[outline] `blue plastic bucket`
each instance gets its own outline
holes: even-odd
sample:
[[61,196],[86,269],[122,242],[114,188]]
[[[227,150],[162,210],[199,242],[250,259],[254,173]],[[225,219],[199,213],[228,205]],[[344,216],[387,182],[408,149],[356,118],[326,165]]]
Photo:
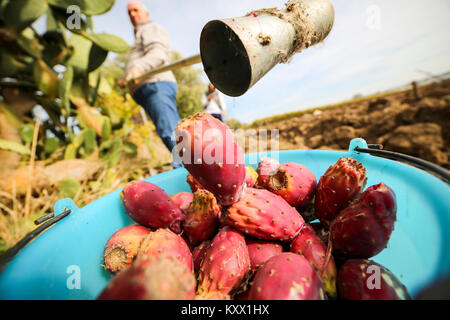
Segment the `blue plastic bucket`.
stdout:
[[[424,288],[440,277],[450,273],[450,186],[432,175],[409,165],[353,151],[356,146],[364,148],[368,145],[361,139],[353,139],[348,152],[311,150],[301,151],[279,151],[279,162],[295,162],[305,164],[318,178],[341,157],[353,157],[359,161],[367,168],[368,186],[383,182],[392,188],[396,193],[398,206],[398,216],[394,231],[387,248],[372,259],[387,267],[405,284],[413,298]],[[57,202],[54,209],[55,214],[63,212],[65,208],[72,209],[71,213],[46,231],[27,246],[11,261],[0,275],[0,299],[95,299],[113,276],[101,267],[104,246],[109,237],[118,229],[133,223],[124,212],[120,202],[119,189],[109,194],[80,209],[69,199],[64,199]],[[187,171],[182,168],[157,175],[145,180],[156,184],[164,189],[170,194],[190,190],[186,180]],[[246,163],[256,164],[262,154],[246,155]]]

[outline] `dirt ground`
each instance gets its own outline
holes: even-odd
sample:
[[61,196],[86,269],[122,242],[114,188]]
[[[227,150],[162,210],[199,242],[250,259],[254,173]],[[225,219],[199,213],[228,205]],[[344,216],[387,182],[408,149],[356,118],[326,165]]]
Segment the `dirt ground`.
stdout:
[[275,129],[280,129],[280,150],[307,149],[347,150],[351,139],[358,137],[362,137],[369,143],[383,144],[385,150],[403,153],[424,159],[450,169],[450,79],[442,82],[419,87],[419,96],[417,100],[412,90],[358,102],[350,102],[341,106],[296,117],[265,125],[258,128]]

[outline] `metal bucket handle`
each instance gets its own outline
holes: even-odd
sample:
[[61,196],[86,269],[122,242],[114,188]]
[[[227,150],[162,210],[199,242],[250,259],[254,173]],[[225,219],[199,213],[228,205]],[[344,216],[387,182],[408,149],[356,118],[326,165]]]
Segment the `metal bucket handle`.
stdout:
[[38,227],[23,237],[17,244],[10,248],[1,256],[0,261],[0,272],[4,269],[11,260],[27,245],[33,240],[39,236],[42,232],[67,216],[71,213],[76,212],[78,209],[73,200],[69,198],[65,198],[60,200],[55,203],[53,212],[49,214],[43,216],[35,220],[34,222]]
[[368,154],[388,159],[407,163],[414,166],[433,174],[448,184],[450,184],[450,171],[440,166],[425,160],[419,158],[404,154],[385,150],[383,150],[383,145],[379,144],[368,144],[364,139],[358,138],[352,140],[350,144],[349,151],[350,155],[356,159],[364,157]]

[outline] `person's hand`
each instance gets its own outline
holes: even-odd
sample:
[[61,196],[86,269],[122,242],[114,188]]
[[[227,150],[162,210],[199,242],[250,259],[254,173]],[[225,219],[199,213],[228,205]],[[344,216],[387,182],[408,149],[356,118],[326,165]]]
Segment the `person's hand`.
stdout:
[[[133,79],[135,79],[141,75],[142,75],[142,73],[140,69],[136,67],[132,67],[130,71],[125,78],[126,81],[128,82]],[[139,81],[135,80],[134,83],[137,84],[138,82]]]
[[[119,80],[118,85],[122,88],[126,86],[127,84],[132,89],[136,87],[140,81],[138,80],[134,80],[133,82],[129,82],[133,79],[135,79],[141,75],[142,75],[142,73],[140,69],[136,67],[132,67],[130,71],[126,76],[125,78]],[[123,87],[121,86],[122,84],[123,86]]]
[[122,78],[118,80],[117,85],[121,88],[125,88],[125,87],[127,84],[127,82],[125,78]]

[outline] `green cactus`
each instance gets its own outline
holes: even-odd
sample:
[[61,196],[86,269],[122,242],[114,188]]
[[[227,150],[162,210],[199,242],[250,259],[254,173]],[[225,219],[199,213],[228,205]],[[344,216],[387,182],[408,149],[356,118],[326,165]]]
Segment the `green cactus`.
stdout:
[[58,30],[58,24],[56,19],[51,8],[48,8],[48,9],[46,13],[46,27],[47,31],[53,31]]
[[16,41],[19,47],[29,55],[36,59],[40,59],[42,58],[42,54],[43,46],[34,36],[33,32],[30,28],[26,28],[17,36]]
[[96,144],[96,134],[94,130],[90,128],[88,128],[81,131],[78,135],[74,136],[73,140],[66,150],[65,159],[72,159],[77,157],[77,153],[84,157],[89,155],[94,151]]
[[71,178],[67,178],[60,181],[59,186],[59,192],[61,197],[64,198],[74,198],[75,196],[81,188],[81,184],[76,180]]
[[30,25],[46,12],[48,8],[46,1],[42,0],[14,0],[8,2],[4,8],[3,17],[5,25],[17,31],[20,31]]
[[26,125],[21,126],[18,131],[21,138],[25,144],[31,144],[32,140],[33,140],[34,130],[34,126],[30,124],[26,124]]
[[133,157],[137,155],[137,146],[133,143],[129,141],[124,141],[123,145],[123,149],[125,153],[126,154],[131,157]]
[[54,137],[50,137],[52,138],[47,138],[44,143],[44,151],[46,155],[49,155],[56,151],[60,146],[60,144],[59,139],[58,139]]
[[108,117],[104,117],[103,119],[102,128],[102,136],[103,140],[108,140],[110,135],[111,135],[112,128],[110,119]]
[[26,69],[26,64],[17,59],[15,56],[1,49],[0,50],[0,78],[14,77],[15,76],[19,73]]
[[87,71],[90,72],[94,71],[102,65],[106,59],[108,54],[108,51],[103,49],[93,42],[92,45],[89,51],[89,53]]
[[91,0],[48,0],[49,5],[62,9],[66,10],[69,6],[74,5],[78,6],[83,14],[90,16],[95,15],[100,15],[105,13],[111,9],[115,2],[115,0],[97,0],[93,1]]
[[51,99],[55,99],[58,95],[58,89],[60,81],[55,71],[49,67],[43,60],[37,59],[33,66],[33,76],[35,81],[37,85],[37,88],[45,94]]
[[[99,109],[98,98],[111,92],[111,86],[99,71],[109,52],[124,53],[130,49],[124,40],[114,35],[103,33],[93,33],[93,16],[103,14],[113,7],[115,0],[0,0],[0,95],[4,94],[2,88],[6,85],[22,92],[28,92],[33,100],[44,108],[47,114],[40,130],[37,152],[37,159],[45,159],[60,148],[64,147],[64,159],[71,159],[88,156],[97,149],[97,142],[104,147],[98,149],[110,167],[119,161],[121,154],[132,155],[137,154],[137,147],[130,143],[123,143],[122,139],[127,138],[124,130],[119,131],[125,123],[124,119],[112,110],[104,107]],[[32,140],[33,130],[35,123],[19,126],[19,131],[25,146],[18,150],[25,154]],[[78,10],[67,10],[72,4],[80,8],[80,28],[74,30],[68,22]],[[46,19],[46,30],[41,34],[33,27],[33,23],[42,16]],[[6,142],[6,146],[13,148],[17,147]],[[22,116],[21,121],[29,119]]]
[[77,150],[73,144],[69,144],[66,148],[65,150],[64,159],[66,160],[75,159],[76,157]]
[[29,148],[28,148],[21,144],[16,142],[2,139],[0,139],[0,149],[12,151],[23,155],[28,155],[31,153]]
[[124,40],[117,36],[109,34],[102,33],[98,34],[93,34],[82,31],[80,34],[94,43],[101,48],[107,51],[111,51],[117,53],[122,53],[127,52],[129,48],[127,44]]
[[51,30],[43,33],[43,38],[44,48],[41,55],[43,60],[50,66],[52,67],[58,64],[62,65],[66,65],[67,62],[74,53],[74,46],[67,46],[66,42],[61,32],[57,30]]
[[85,129],[83,134],[84,138],[83,144],[86,155],[87,155],[91,154],[94,150],[96,145],[96,134],[94,130],[90,128],[89,129]]
[[61,81],[60,80],[59,91],[59,95],[61,99],[62,104],[65,109],[66,115],[68,117],[70,113],[70,96],[74,75],[72,66],[68,66]]

